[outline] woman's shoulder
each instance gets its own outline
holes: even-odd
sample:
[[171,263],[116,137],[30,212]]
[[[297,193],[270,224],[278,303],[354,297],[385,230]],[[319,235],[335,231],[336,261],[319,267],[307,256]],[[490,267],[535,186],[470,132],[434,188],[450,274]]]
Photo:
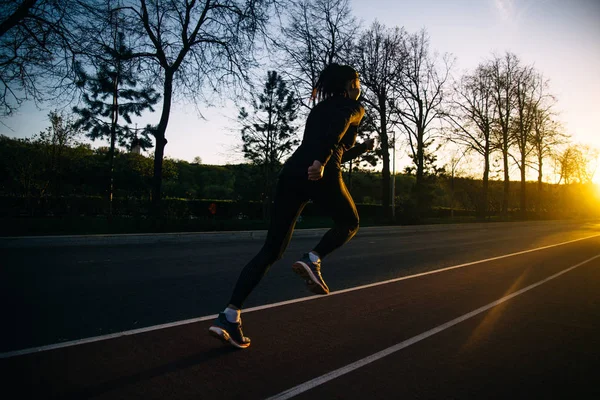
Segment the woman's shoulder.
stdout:
[[339,107],[345,111],[349,115],[354,119],[360,120],[364,116],[365,110],[363,106],[359,101],[347,98],[342,97],[340,103]]

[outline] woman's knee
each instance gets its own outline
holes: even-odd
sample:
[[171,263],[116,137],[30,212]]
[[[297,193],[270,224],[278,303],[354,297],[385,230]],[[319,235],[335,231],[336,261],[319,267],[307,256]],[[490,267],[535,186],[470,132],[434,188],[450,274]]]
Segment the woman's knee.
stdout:
[[359,228],[359,216],[357,212],[355,210],[355,213],[351,221],[352,221],[352,226],[357,232]]
[[359,223],[358,218],[355,223],[350,226],[350,233],[353,237],[358,232],[359,228]]
[[345,229],[348,233],[348,237],[352,237],[358,232],[359,228],[359,221],[358,217],[350,219],[343,225]]
[[268,246],[264,246],[260,251],[259,256],[264,264],[271,265],[282,258],[284,252],[279,249]]

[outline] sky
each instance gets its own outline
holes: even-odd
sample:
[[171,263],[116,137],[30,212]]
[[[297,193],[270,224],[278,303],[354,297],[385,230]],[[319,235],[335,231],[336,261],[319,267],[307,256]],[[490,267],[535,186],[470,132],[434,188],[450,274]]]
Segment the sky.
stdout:
[[[600,149],[600,126],[597,121],[600,109],[600,0],[398,0],[351,0],[353,14],[358,17],[366,29],[375,19],[389,27],[399,26],[411,33],[425,28],[430,36],[431,48],[440,53],[450,53],[457,58],[453,75],[458,77],[465,71],[470,71],[482,61],[509,51],[517,55],[525,65],[534,65],[550,82],[550,91],[559,99],[556,108],[566,133],[571,134],[573,142],[591,145]],[[230,100],[211,107],[198,105],[205,119],[199,117],[195,106],[188,104],[174,104],[166,134],[168,141],[165,151],[167,157],[191,161],[198,156],[204,164],[223,164],[243,162],[243,158],[239,152],[240,141],[234,120],[237,113]],[[49,126],[46,114],[57,106],[48,105],[38,111],[33,104],[25,104],[16,115],[0,121],[0,134],[12,137],[30,137]],[[159,123],[160,111],[158,106],[155,113],[145,115],[138,125]],[[400,150],[397,157],[400,170],[403,162]]]

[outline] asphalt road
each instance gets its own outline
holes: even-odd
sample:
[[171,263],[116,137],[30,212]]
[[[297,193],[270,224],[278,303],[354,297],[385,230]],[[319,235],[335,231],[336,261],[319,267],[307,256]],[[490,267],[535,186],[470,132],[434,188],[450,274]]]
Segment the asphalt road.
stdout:
[[[541,222],[391,229],[363,229],[355,239],[323,262],[324,275],[334,294],[244,313],[244,328],[253,345],[247,351],[232,351],[206,334],[211,317],[163,329],[16,356],[15,351],[215,314],[224,307],[241,266],[262,246],[260,238],[217,236],[91,238],[85,241],[71,239],[0,241],[4,261],[0,271],[3,322],[0,377],[27,397],[88,398],[143,398],[258,399],[273,396],[319,399],[410,398],[598,398],[597,372],[600,368],[600,257],[600,225],[593,223]],[[245,306],[266,305],[310,295],[288,268],[298,255],[316,243],[318,232],[303,232],[296,236],[283,260],[277,262]],[[461,267],[399,280],[407,277],[454,266]],[[366,283],[374,286],[351,290]]]

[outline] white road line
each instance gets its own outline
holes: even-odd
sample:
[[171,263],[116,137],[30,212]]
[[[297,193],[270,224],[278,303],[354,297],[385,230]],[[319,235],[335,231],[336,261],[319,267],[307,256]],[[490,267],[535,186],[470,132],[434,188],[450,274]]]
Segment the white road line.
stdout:
[[[147,327],[138,329],[119,332],[111,334],[93,337],[43,346],[1,353],[0,358],[1,359],[69,347],[80,345],[148,332],[215,319],[218,315],[214,314],[206,316]],[[398,278],[331,292],[327,297],[387,284],[428,275],[435,274],[451,270],[506,258],[538,251],[569,244],[576,242],[598,237],[600,234],[590,236],[560,243],[490,258],[471,262],[403,277]],[[321,298],[325,297],[321,295],[314,295],[265,305],[249,308],[244,310],[244,314],[255,311],[258,311]]]
[[473,317],[545,283],[562,275],[576,268],[600,257],[600,254],[595,256],[576,265],[570,267],[553,275],[504,297],[445,323],[397,344],[360,360],[296,386],[269,398],[265,400],[286,400],[303,393],[320,385],[344,375],[401,350]]

